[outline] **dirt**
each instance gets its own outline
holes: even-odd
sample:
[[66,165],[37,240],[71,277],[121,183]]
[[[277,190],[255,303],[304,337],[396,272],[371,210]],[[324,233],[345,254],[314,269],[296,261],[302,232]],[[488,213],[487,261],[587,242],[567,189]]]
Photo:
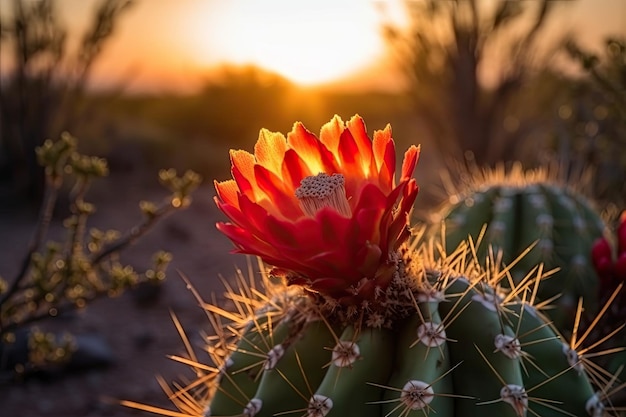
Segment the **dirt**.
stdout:
[[[41,325],[79,335],[95,335],[102,338],[112,350],[114,364],[108,367],[61,374],[46,378],[29,378],[23,381],[0,385],[0,417],[42,417],[133,416],[150,414],[120,406],[119,400],[129,400],[172,409],[156,378],[159,374],[168,382],[185,375],[188,368],[169,359],[167,355],[183,354],[184,348],[170,314],[174,313],[180,320],[197,351],[201,352],[203,343],[200,333],[208,329],[206,317],[179,275],[184,274],[205,300],[213,293],[221,294],[223,288],[218,276],[233,277],[236,266],[245,267],[246,259],[241,255],[228,255],[233,245],[215,229],[215,222],[223,217],[212,200],[214,193],[212,186],[202,186],[194,195],[194,201],[190,207],[167,218],[124,255],[124,259],[140,271],[149,266],[152,253],[160,249],[172,252],[174,258],[168,270],[169,275],[156,302],[148,306],[139,305],[131,292],[115,298],[98,300],[68,319],[57,319]],[[148,180],[123,175],[104,180],[106,185],[96,189],[91,200],[97,204],[98,210],[89,225],[126,230],[142,218],[137,207],[140,199],[159,199],[166,195]],[[32,212],[14,208],[8,210],[0,203],[0,275],[8,279],[17,272],[17,260],[22,259],[34,229],[35,219]],[[52,222],[51,236],[61,237],[63,230],[60,218]]]

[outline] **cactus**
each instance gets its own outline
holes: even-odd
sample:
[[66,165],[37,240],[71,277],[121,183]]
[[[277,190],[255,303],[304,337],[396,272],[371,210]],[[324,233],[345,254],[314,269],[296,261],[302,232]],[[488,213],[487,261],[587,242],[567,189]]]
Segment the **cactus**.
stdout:
[[610,404],[609,393],[624,388],[593,362],[594,346],[582,347],[588,333],[566,340],[533,304],[535,291],[547,275],[541,265],[533,267],[522,281],[514,282],[509,271],[492,255],[483,266],[471,238],[449,253],[437,239],[423,239],[424,230],[410,232],[407,220],[418,189],[412,176],[419,148],[411,147],[405,154],[399,183],[394,180],[395,151],[390,128],[375,132],[373,141],[366,136],[364,122],[356,116],[345,125],[338,116],[322,128],[319,140],[297,123],[287,138],[262,130],[254,155],[239,150],[231,153],[234,180],[216,184],[218,206],[232,222],[217,225],[235,244],[237,252],[257,255],[272,268],[262,268],[263,290],[259,290],[252,273],[249,282],[239,272],[237,289],[229,285],[226,295],[230,310],[204,301],[214,333],[207,346],[212,365],[201,364],[186,340],[189,358],[174,358],[193,368],[199,378],[174,390],[164,386],[179,411],[163,410],[126,401],[126,405],[172,416],[233,416],[258,417],[291,415],[311,417],[470,416],[602,416],[616,412]]
[[313,417],[334,416],[490,416],[616,416],[607,397],[609,392],[621,392],[625,386],[613,387],[610,376],[597,368],[586,356],[594,357],[593,351],[583,351],[581,340],[566,341],[527,299],[544,275],[540,269],[512,290],[501,287],[500,283],[508,279],[506,271],[483,270],[467,244],[452,254],[435,259],[432,244],[415,242],[416,248],[406,250],[391,289],[397,314],[382,325],[373,309],[359,309],[356,314],[348,312],[349,307],[332,305],[321,297],[276,281],[269,270],[262,270],[264,293],[256,290],[256,285],[239,281],[239,289],[230,289],[226,299],[235,307],[228,311],[214,305],[207,306],[215,333],[208,348],[212,361],[211,367],[178,357],[198,373],[198,379],[170,395],[182,415],[259,417],[285,415]]
[[532,267],[542,262],[547,270],[555,269],[551,278],[544,280],[538,289],[538,299],[549,300],[554,308],[546,312],[559,328],[564,331],[571,330],[578,299],[585,296],[585,308],[590,311],[597,311],[596,297],[588,297],[598,291],[598,281],[591,262],[590,253],[593,242],[603,235],[606,228],[604,222],[591,203],[582,193],[560,181],[547,170],[523,171],[520,164],[515,164],[508,173],[501,169],[480,173],[466,189],[453,195],[441,210],[440,216],[445,222],[447,247],[449,251],[469,236],[482,239],[479,256],[484,258],[489,248],[495,252],[502,251],[502,262],[509,264],[519,256],[523,255],[511,272],[514,282],[519,283]]

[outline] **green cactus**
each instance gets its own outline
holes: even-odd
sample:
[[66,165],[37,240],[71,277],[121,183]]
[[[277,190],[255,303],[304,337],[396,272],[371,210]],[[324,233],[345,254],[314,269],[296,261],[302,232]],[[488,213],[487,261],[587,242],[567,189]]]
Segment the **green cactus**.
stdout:
[[[499,251],[480,254],[477,239],[467,239],[452,251],[434,237],[423,241],[424,229],[410,239],[409,216],[419,188],[413,176],[420,148],[412,145],[404,154],[399,181],[394,180],[395,152],[390,126],[368,138],[363,120],[356,115],[346,124],[337,116],[321,128],[319,140],[299,122],[286,137],[262,129],[253,154],[240,150],[230,152],[233,179],[215,183],[217,207],[231,220],[216,225],[235,245],[235,252],[256,255],[273,268],[263,272],[264,291],[239,276],[238,288],[228,287],[227,300],[233,308],[229,311],[205,302],[214,334],[207,343],[212,365],[199,363],[190,347],[187,359],[178,358],[194,369],[199,378],[174,390],[165,388],[180,413],[127,402],[123,404],[172,416],[409,417],[435,415],[439,417],[614,416],[617,411],[609,395],[625,387],[592,360],[603,353],[586,344],[593,327],[569,337],[563,336],[541,312],[547,301],[535,304],[537,289],[553,278],[534,251],[525,258],[503,259]],[[596,219],[591,210],[582,210],[571,222],[574,228],[553,211],[542,217],[548,239],[565,238],[565,244],[554,243],[555,256],[573,256],[560,247],[580,238],[587,218]],[[550,208],[562,207],[567,214],[583,202],[565,193],[535,185],[529,199],[518,198],[534,208],[542,197]],[[510,200],[499,213],[505,226],[517,221],[514,192],[496,192]],[[511,276],[516,262],[529,267],[521,279]],[[579,323],[583,305],[578,304],[575,323]],[[525,236],[526,228],[515,233]]]
[[[417,244],[415,249],[407,250],[390,291],[395,293],[394,313],[381,320],[376,306],[347,312],[346,307],[330,303],[325,297],[278,284],[264,272],[266,295],[245,289],[230,292],[228,297],[235,305],[234,313],[212,306],[209,312],[214,316],[234,322],[226,327],[214,318],[212,322],[218,335],[209,350],[215,367],[193,364],[194,369],[206,369],[206,373],[171,397],[182,413],[165,415],[236,416],[257,417],[289,415],[310,417],[473,416],[595,416],[617,415],[608,405],[606,392],[611,391],[611,376],[600,371],[580,350],[581,341],[567,342],[528,300],[545,273],[540,269],[512,289],[499,285],[510,278],[506,270],[499,270],[496,263],[488,270],[478,267],[478,258],[469,245],[463,245],[450,256],[435,257],[432,244]],[[208,383],[208,389],[197,395],[192,394],[200,382]]]
[[543,280],[537,295],[540,300],[549,300],[554,308],[546,312],[560,330],[571,331],[578,298],[585,296],[585,309],[597,312],[596,297],[598,282],[591,260],[591,249],[594,241],[604,234],[606,227],[602,219],[593,206],[581,193],[552,178],[546,171],[523,172],[521,165],[514,165],[512,170],[505,174],[503,170],[484,173],[464,190],[451,197],[441,210],[440,217],[445,223],[446,242],[449,250],[455,247],[469,236],[482,240],[479,250],[479,257],[484,258],[489,250],[501,251],[503,263],[509,264],[522,254],[524,254],[510,271],[514,282],[519,283],[533,267],[543,262],[545,270],[555,270],[550,279]]

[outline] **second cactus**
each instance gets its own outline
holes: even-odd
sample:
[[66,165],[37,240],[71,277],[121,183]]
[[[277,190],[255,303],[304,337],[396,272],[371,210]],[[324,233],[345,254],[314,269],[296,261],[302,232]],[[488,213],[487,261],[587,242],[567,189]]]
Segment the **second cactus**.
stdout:
[[445,221],[447,247],[449,251],[470,236],[475,240],[482,239],[478,252],[480,258],[484,259],[489,249],[496,253],[501,251],[504,264],[511,264],[522,255],[511,269],[512,279],[518,284],[536,265],[543,264],[545,271],[554,270],[552,276],[542,281],[538,289],[538,298],[543,301],[549,300],[553,308],[547,312],[560,330],[571,330],[578,299],[585,296],[585,308],[591,311],[597,311],[596,297],[598,282],[591,260],[591,249],[594,241],[604,234],[606,226],[590,201],[576,190],[550,178],[546,171],[523,171],[520,165],[515,165],[508,173],[495,171],[485,174],[466,189],[451,197],[451,203],[445,204],[441,211],[441,216]]

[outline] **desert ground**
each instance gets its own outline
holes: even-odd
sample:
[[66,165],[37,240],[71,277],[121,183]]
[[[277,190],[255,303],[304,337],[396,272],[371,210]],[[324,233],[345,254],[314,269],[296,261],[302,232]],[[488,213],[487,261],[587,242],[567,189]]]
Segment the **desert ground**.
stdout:
[[[228,254],[233,245],[215,229],[215,221],[223,218],[213,203],[214,189],[206,184],[196,191],[191,206],[168,217],[133,247],[124,253],[123,259],[138,270],[149,268],[151,254],[160,249],[173,253],[173,260],[168,269],[168,277],[157,300],[148,306],[138,303],[134,294],[128,292],[116,298],[98,300],[67,318],[59,318],[50,323],[41,323],[41,328],[70,332],[76,335],[96,335],[110,351],[113,362],[110,366],[44,377],[35,377],[0,385],[0,416],[5,417],[44,417],[133,416],[150,414],[119,406],[119,401],[124,399],[169,408],[170,404],[156,380],[157,374],[169,381],[185,375],[188,368],[169,359],[167,355],[184,354],[184,348],[169,312],[174,313],[182,323],[192,343],[201,353],[203,342],[201,332],[209,329],[206,317],[179,274],[185,274],[204,299],[208,299],[213,291],[218,297],[224,291],[218,276],[232,277],[237,266],[246,268],[246,256]],[[120,174],[101,180],[101,185],[92,191],[90,200],[97,204],[97,211],[89,225],[124,231],[142,219],[137,204],[142,199],[158,200],[168,194],[156,185],[154,180]],[[18,260],[22,258],[33,233],[36,216],[34,212],[2,203],[0,207],[0,274],[8,280],[17,272]],[[56,218],[51,226],[51,237],[62,236],[62,215]]]

